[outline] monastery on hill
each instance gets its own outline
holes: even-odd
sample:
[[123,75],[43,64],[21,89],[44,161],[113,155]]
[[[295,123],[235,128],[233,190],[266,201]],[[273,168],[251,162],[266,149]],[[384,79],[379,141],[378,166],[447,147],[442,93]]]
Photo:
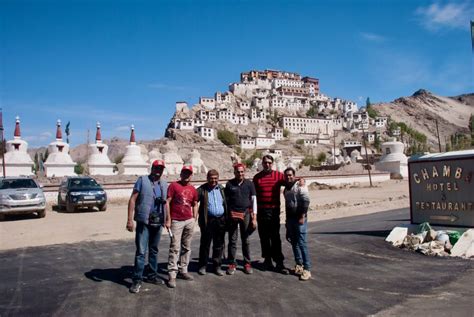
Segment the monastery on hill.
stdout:
[[[240,82],[230,84],[228,92],[215,92],[214,97],[200,97],[199,102],[189,109],[187,103],[182,101],[176,103],[176,111],[166,132],[166,136],[172,135],[171,129],[193,132],[206,139],[215,139],[217,135],[215,128],[217,123],[227,123],[236,127],[254,124],[259,127],[254,135],[247,135],[243,132],[250,129],[238,129],[241,149],[260,149],[267,148],[283,138],[283,131],[286,130],[290,133],[301,136],[305,145],[312,146],[329,143],[330,137],[334,135],[335,131],[346,131],[351,133],[364,131],[369,142],[373,142],[377,132],[386,131],[388,118],[384,117],[370,118],[365,108],[358,109],[357,103],[339,98],[331,98],[321,93],[319,86],[319,79],[310,77],[303,77],[298,73],[274,70],[252,71],[240,73]],[[272,123],[273,128],[263,129],[268,123]],[[311,109],[315,116],[306,116]]]

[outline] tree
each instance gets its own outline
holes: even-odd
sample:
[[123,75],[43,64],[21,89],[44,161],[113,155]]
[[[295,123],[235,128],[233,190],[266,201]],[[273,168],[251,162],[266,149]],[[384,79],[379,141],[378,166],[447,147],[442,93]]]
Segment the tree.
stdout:
[[366,106],[367,108],[371,106],[371,104],[370,97],[367,97],[366,102]]
[[316,111],[314,106],[311,106],[309,110],[306,112],[306,116],[309,117],[315,117],[316,113]]
[[283,137],[287,138],[289,136],[290,132],[288,129],[283,129]]
[[83,164],[77,163],[74,168],[74,172],[79,175],[80,175],[84,173],[84,166],[82,165]]

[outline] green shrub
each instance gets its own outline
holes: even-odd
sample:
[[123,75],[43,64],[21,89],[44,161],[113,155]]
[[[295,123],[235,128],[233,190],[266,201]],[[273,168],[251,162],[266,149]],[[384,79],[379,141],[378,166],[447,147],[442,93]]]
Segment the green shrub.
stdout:
[[298,139],[296,142],[296,144],[301,145],[305,144],[304,143],[304,140],[302,139]]
[[238,144],[238,139],[236,135],[232,132],[227,130],[218,130],[217,136],[219,140],[223,143],[228,146],[230,146]]
[[261,158],[262,154],[262,151],[260,150],[256,150],[251,156],[246,159],[245,159],[241,162],[243,163],[248,167],[252,167],[253,163],[256,158]]
[[74,173],[79,174],[77,175],[82,175],[84,172],[84,166],[82,164],[78,163],[77,163],[74,168]]
[[287,129],[283,129],[283,137],[287,138],[290,134],[290,131]]

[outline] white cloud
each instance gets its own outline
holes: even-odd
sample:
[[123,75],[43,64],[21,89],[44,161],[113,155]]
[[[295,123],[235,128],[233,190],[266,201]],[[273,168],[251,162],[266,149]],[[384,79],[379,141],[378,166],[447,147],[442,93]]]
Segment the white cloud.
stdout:
[[378,34],[367,32],[360,32],[359,34],[361,38],[367,41],[374,42],[383,42],[387,39],[385,37]]
[[36,144],[37,142],[41,142],[49,140],[54,141],[52,140],[53,134],[50,132],[47,131],[43,132],[38,135],[30,135],[22,137],[25,141],[30,142],[32,142]]
[[170,85],[161,83],[152,83],[147,85],[149,89],[150,88],[162,90],[167,90],[184,91],[189,89],[187,87],[181,86]]
[[469,28],[469,22],[474,13],[473,5],[472,1],[467,1],[465,2],[449,2],[445,4],[441,4],[440,2],[436,2],[426,7],[420,7],[416,9],[415,13],[419,18],[421,23],[427,30],[436,32],[442,29],[456,29]]
[[114,129],[116,131],[121,132],[126,131],[130,131],[130,126],[126,125],[122,126],[119,126]]

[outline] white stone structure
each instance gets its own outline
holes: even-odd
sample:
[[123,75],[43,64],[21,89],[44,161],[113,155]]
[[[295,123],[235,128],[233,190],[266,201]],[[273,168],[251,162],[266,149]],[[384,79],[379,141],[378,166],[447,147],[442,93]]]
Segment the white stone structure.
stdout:
[[141,148],[136,143],[135,136],[135,132],[134,125],[131,126],[130,144],[126,148],[126,152],[121,162],[118,166],[119,173],[125,175],[147,175],[148,173],[149,164],[146,161],[141,154]]
[[382,155],[379,162],[375,163],[376,170],[399,174],[404,178],[408,177],[408,160],[404,152],[404,143],[400,142],[393,140],[394,141],[386,142],[382,143],[381,147],[382,149]]
[[107,154],[108,152],[108,145],[102,142],[101,133],[101,129],[100,124],[101,123],[97,122],[96,136],[96,140],[94,144],[89,144],[89,157],[87,163],[90,175],[113,175],[115,174],[114,170],[115,164],[111,162]]
[[215,131],[213,128],[207,127],[201,126],[203,127],[197,127],[196,129],[196,133],[200,135],[202,137],[206,139],[212,140],[215,139]]
[[240,140],[240,145],[241,149],[254,149],[256,146],[255,139],[251,137],[241,137]]
[[165,167],[164,174],[167,175],[179,175],[184,162],[180,155],[178,153],[178,149],[176,145],[172,142],[170,141],[163,147],[162,151],[164,152],[163,157],[163,158],[165,162],[166,169]]
[[216,104],[216,100],[214,98],[206,97],[200,97],[199,99],[199,103],[205,107],[205,108],[210,109],[214,109]]
[[[16,118],[14,134],[14,139],[6,142],[6,153],[4,154],[5,164],[5,172],[6,176],[19,176],[24,175],[26,176],[33,175],[32,169],[34,164],[31,158],[27,152],[28,147],[28,143],[21,139],[20,124],[20,120],[18,116]],[[3,168],[1,168],[2,162],[0,157],[0,175],[3,176]]]
[[319,133],[328,134],[333,134],[334,130],[342,128],[342,125],[335,124],[331,119],[312,118],[294,117],[285,116],[281,119],[283,128],[288,130],[292,133],[315,134],[321,134]]
[[201,158],[201,155],[197,149],[193,149],[191,153],[190,152],[190,157],[187,163],[193,167],[193,172],[196,173],[207,173],[208,170],[203,161]]
[[56,141],[49,144],[48,149],[49,154],[45,163],[44,162],[45,175],[48,177],[52,177],[75,176],[74,169],[76,163],[74,162],[69,154],[69,145],[62,141],[61,121],[59,119],[57,122]]

